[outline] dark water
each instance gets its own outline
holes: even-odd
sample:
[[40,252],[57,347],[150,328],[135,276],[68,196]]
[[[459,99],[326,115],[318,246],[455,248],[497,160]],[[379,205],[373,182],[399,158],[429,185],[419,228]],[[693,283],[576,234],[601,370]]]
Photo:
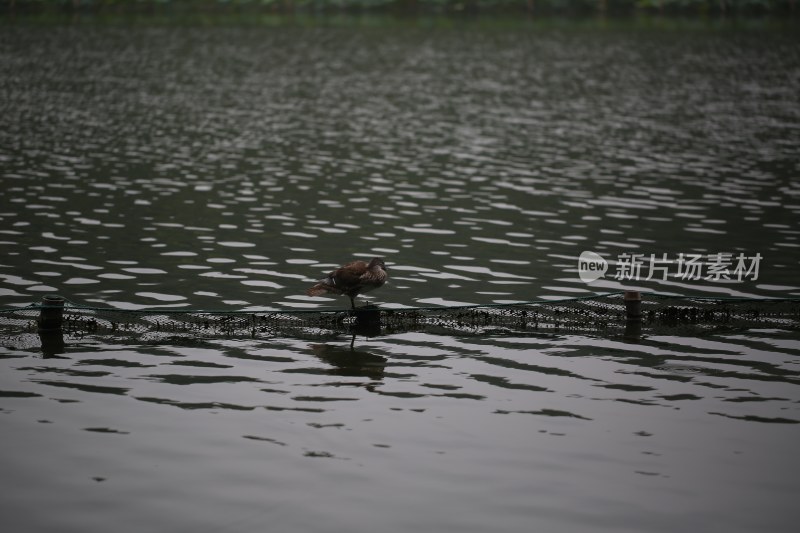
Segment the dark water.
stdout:
[[[340,306],[346,302],[304,297],[303,288],[330,268],[355,257],[386,256],[391,283],[364,299],[384,306],[510,302],[636,287],[663,292],[741,296],[799,296],[800,48],[792,33],[756,29],[491,25],[340,27],[40,27],[4,24],[0,34],[0,307],[23,305],[55,292],[77,302],[132,308],[157,305],[223,309]],[[63,358],[41,359],[37,350],[5,341],[0,350],[0,457],[3,521],[17,530],[334,531],[794,531],[797,524],[800,342],[796,329],[721,330],[698,337],[658,335],[631,344],[620,339],[569,335],[459,337],[409,333],[358,340],[351,351],[349,339],[213,339],[120,345],[101,337],[70,340]],[[673,262],[665,279],[614,279],[624,253],[663,256],[728,254],[733,263],[724,277],[680,278]],[[578,256],[592,250],[612,263],[606,278],[587,284],[578,275]],[[733,271],[738,255],[762,260],[739,281]]]
[[[0,287],[6,301],[24,303],[54,291],[77,301],[127,306],[169,304],[209,307],[317,305],[301,295],[306,283],[354,256],[384,255],[393,273],[392,287],[376,301],[395,304],[454,302],[485,303],[574,295],[637,285],[664,292],[779,296],[799,294],[798,189],[800,50],[790,35],[758,32],[547,29],[490,30],[473,27],[427,30],[402,27],[380,28],[3,28],[0,68],[3,248],[6,252]],[[732,284],[676,279],[643,281],[605,279],[588,286],[576,276],[577,257],[587,249],[614,261],[623,252],[675,259],[680,253],[763,255],[758,279]]]

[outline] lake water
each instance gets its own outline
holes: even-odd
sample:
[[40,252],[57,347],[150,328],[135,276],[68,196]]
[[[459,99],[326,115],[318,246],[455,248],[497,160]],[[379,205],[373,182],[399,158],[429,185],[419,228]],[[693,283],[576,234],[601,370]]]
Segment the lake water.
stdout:
[[[387,307],[504,303],[591,295],[625,288],[705,296],[799,297],[800,47],[793,32],[757,25],[548,24],[408,21],[376,24],[187,25],[2,23],[0,37],[0,307],[22,306],[54,292],[80,304],[135,309],[149,306],[233,310],[342,308],[347,299],[306,297],[303,289],[332,268],[353,258],[386,257],[391,282],[359,300]],[[794,531],[799,517],[800,335],[796,327],[720,328],[697,335],[658,332],[633,342],[617,336],[531,333],[448,336],[418,332],[351,338],[215,338],[125,342],[99,335],[67,339],[64,354],[43,359],[39,347],[0,336],[0,459],[3,521],[15,530],[102,531],[411,531]],[[605,277],[586,284],[578,274],[578,257],[589,250],[610,263]],[[678,276],[691,256],[701,257],[702,276]],[[626,254],[642,254],[642,270],[625,277]],[[715,277],[713,259],[730,267]]]

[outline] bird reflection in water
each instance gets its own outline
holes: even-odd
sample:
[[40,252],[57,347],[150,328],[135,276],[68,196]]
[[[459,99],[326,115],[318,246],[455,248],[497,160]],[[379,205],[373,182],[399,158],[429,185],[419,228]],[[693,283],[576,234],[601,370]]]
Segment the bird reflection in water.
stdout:
[[328,373],[335,375],[354,377],[365,377],[377,380],[383,379],[387,361],[385,357],[341,345],[325,344],[313,344],[309,346],[314,355],[327,364],[332,366]]
[[310,344],[311,351],[322,361],[334,367],[330,373],[337,375],[367,377],[375,379],[382,379],[387,362],[386,358],[363,351],[355,349],[356,336],[373,337],[381,334],[380,311],[375,305],[358,308],[353,311],[356,319],[350,328],[351,340],[349,347],[326,344]]

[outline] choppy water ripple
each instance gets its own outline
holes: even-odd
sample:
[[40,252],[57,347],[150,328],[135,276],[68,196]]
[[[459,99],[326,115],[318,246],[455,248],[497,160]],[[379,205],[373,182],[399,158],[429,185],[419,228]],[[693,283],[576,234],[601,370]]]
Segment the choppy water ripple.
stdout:
[[588,288],[575,274],[577,255],[588,249],[613,259],[622,253],[762,253],[764,260],[759,281],[734,285],[668,280],[637,283],[660,291],[771,295],[798,294],[796,154],[798,114],[797,47],[779,34],[588,32],[517,29],[509,32],[444,30],[349,31],[335,28],[206,29],[7,28],[1,39],[0,86],[4,99],[0,137],[2,242],[6,252],[0,282],[9,301],[27,302],[44,292],[59,292],[91,302],[123,301],[133,305],[180,299],[190,305],[292,304],[307,280],[354,256],[383,255],[398,272],[391,285],[374,299],[404,305],[431,299],[488,303],[572,294],[633,284],[610,279]]
[[[484,28],[264,28],[26,27],[6,25],[0,35],[0,294],[3,306],[30,302],[55,291],[77,302],[135,309],[144,307],[264,309],[343,305],[342,300],[305,297],[305,285],[351,257],[385,256],[392,279],[387,287],[365,298],[386,306],[498,303],[573,296],[633,285],[664,291],[726,295],[798,295],[798,185],[800,54],[793,36],[755,31],[614,31],[512,27],[503,32]],[[386,530],[485,531],[793,531],[798,486],[792,468],[800,421],[798,339],[795,330],[726,330],[693,337],[654,335],[635,343],[581,336],[442,336],[413,333],[378,337],[262,340],[172,338],[147,345],[114,345],[95,336],[72,342],[60,357],[39,358],[38,339],[0,348],[0,416],[3,426],[4,523],[15,530],[75,529],[208,529],[333,531]],[[762,253],[760,279],[737,284],[671,280],[580,282],[576,260],[584,249],[606,254]]]

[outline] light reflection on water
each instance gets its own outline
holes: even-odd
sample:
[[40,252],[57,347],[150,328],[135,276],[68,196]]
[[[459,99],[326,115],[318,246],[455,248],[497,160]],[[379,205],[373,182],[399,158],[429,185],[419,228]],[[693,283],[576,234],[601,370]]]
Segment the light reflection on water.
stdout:
[[[528,300],[547,295],[572,295],[636,285],[660,291],[738,295],[798,295],[797,190],[795,186],[797,133],[797,48],[780,34],[677,32],[486,31],[361,30],[354,32],[334,28],[192,29],[8,28],[4,37],[2,145],[2,239],[7,252],[0,287],[7,302],[25,303],[54,291],[79,300],[137,306],[179,302],[187,306],[332,305],[300,296],[305,283],[354,256],[382,255],[397,272],[390,287],[372,296],[376,301],[408,305],[434,299],[480,303]],[[591,249],[613,261],[620,253],[761,253],[764,258],[759,280],[741,284],[669,281],[600,281],[588,288],[575,274],[577,255]]]
[[[309,531],[340,531],[344,528],[400,530],[417,523],[440,530],[530,531],[531,527],[558,531],[629,527],[641,531],[672,531],[709,523],[727,531],[793,531],[790,513],[799,489],[791,465],[800,422],[797,359],[800,354],[796,331],[759,330],[713,334],[703,338],[653,337],[634,344],[582,336],[452,337],[411,333],[358,341],[352,349],[346,339],[191,340],[165,345],[117,346],[87,339],[58,358],[40,359],[25,351],[5,348],[0,351],[0,411],[3,433],[4,481],[13,485],[0,506],[12,526],[92,531],[111,520],[121,529],[199,527],[208,529],[303,528]],[[48,513],[20,513],[33,497]]]
[[[75,301],[123,307],[242,308],[340,306],[342,301],[306,298],[302,291],[314,278],[354,256],[385,256],[391,283],[367,298],[386,306],[494,303],[580,295],[632,285],[608,280],[585,286],[574,271],[579,253],[590,249],[613,259],[620,253],[743,252],[765,256],[759,280],[734,285],[672,280],[635,283],[652,290],[727,295],[799,295],[797,233],[798,47],[787,35],[754,32],[530,30],[363,28],[23,28],[8,25],[0,35],[0,245],[1,306],[28,303],[53,292]],[[790,531],[798,488],[793,469],[798,423],[798,334],[779,330],[722,331],[702,337],[654,336],[635,344],[583,336],[453,337],[413,333],[358,340],[352,350],[348,339],[176,340],[170,344],[117,346],[95,337],[70,345],[63,358],[41,359],[19,346],[0,347],[0,454],[7,488],[0,512],[17,529],[79,530],[195,528],[334,530],[572,531],[605,529],[639,531]]]

